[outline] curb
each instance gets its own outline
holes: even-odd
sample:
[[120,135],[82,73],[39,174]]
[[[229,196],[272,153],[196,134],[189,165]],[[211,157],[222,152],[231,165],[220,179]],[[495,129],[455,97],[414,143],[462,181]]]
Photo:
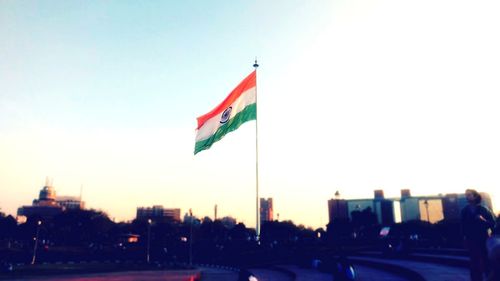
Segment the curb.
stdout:
[[421,274],[416,271],[397,265],[380,262],[366,260],[355,258],[350,257],[349,259],[352,263],[365,266],[390,272],[405,278],[412,281],[427,281]]

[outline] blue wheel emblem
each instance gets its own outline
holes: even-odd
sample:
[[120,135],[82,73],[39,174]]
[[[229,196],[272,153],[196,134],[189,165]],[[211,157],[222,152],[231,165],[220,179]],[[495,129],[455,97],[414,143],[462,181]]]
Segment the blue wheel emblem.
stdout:
[[231,114],[232,108],[233,107],[228,107],[222,114],[220,122],[222,124],[226,123],[229,119]]

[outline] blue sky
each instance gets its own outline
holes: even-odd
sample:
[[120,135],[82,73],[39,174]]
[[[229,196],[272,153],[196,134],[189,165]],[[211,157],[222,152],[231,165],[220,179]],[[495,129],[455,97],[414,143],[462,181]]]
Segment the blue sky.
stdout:
[[[247,72],[253,58],[258,55],[263,58],[268,54],[280,63],[294,58],[283,49],[303,44],[296,39],[307,39],[307,27],[314,18],[317,7],[309,7],[302,1],[290,6],[282,3],[264,4],[190,1],[174,4],[167,2],[142,3],[134,2],[94,2],[76,1],[72,2],[54,1],[46,3],[28,1],[22,3],[2,2],[2,36],[8,39],[1,49],[8,60],[2,69],[8,79],[6,91],[10,99],[30,97],[42,112],[49,108],[64,111],[64,120],[54,114],[40,113],[51,123],[73,126],[86,126],[95,127],[96,123],[107,124],[114,127],[123,123],[127,126],[178,124],[179,116],[185,114],[191,116],[205,110],[214,99],[207,95],[200,95],[204,89],[219,86],[221,98],[228,91],[224,82],[234,81]],[[236,65],[241,69],[237,74],[233,69]],[[273,29],[265,29],[272,24]]]
[[78,194],[82,184],[88,207],[102,209],[118,220],[134,218],[135,207],[162,204],[167,207],[192,208],[199,216],[212,215],[213,204],[219,204],[219,214],[235,216],[251,226],[254,222],[254,123],[246,124],[207,151],[193,156],[196,117],[211,110],[252,70],[253,59],[257,56],[261,65],[258,74],[261,195],[273,198],[281,219],[290,219],[306,225],[319,226],[327,223],[327,201],[338,189],[346,198],[371,197],[373,189],[383,188],[389,196],[397,196],[401,188],[409,188],[416,194],[459,192],[470,187],[492,193],[496,209],[499,205],[500,136],[497,131],[498,107],[500,44],[495,27],[500,26],[498,2],[471,3],[448,1],[413,3],[394,1],[188,1],[177,2],[92,1],[1,1],[0,6],[0,149],[0,208],[13,214],[18,206],[30,203],[49,175],[59,194]]

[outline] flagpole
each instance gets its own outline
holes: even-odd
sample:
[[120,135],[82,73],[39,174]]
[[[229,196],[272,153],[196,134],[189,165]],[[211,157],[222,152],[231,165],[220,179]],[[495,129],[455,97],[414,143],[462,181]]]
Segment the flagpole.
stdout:
[[[258,124],[257,111],[257,107],[256,109],[256,127],[255,125],[256,133],[255,132],[256,140],[256,239],[259,243],[260,241],[260,228],[259,207],[259,187],[258,166]],[[253,65],[257,75],[257,69],[259,66],[257,62],[257,59],[255,59],[255,63]],[[257,97],[257,82],[256,83],[255,89],[256,93],[255,97],[257,106],[258,108]],[[257,76],[256,79],[257,80]]]

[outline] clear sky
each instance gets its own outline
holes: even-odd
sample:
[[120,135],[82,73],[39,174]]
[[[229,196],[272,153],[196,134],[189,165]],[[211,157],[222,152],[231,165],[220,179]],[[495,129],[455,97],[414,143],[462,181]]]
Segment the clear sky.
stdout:
[[316,228],[328,223],[327,202],[338,189],[344,198],[372,198],[374,189],[384,189],[387,196],[398,196],[401,188],[410,188],[415,195],[461,192],[470,187],[490,193],[497,213],[500,206],[500,35],[500,3],[495,1],[97,1],[0,1],[0,209],[14,215],[18,206],[31,204],[49,175],[59,195],[78,195],[83,184],[83,197],[88,207],[101,209],[117,220],[134,219],[136,206],[161,205],[180,208],[183,214],[191,207],[196,216],[213,215],[213,206],[218,203],[220,216],[231,215],[251,226],[255,225],[255,122],[248,122],[208,150],[193,156],[196,118],[212,109],[252,70],[253,59],[257,56],[261,66],[258,71],[259,164],[261,196],[274,198],[275,210],[282,218]]

